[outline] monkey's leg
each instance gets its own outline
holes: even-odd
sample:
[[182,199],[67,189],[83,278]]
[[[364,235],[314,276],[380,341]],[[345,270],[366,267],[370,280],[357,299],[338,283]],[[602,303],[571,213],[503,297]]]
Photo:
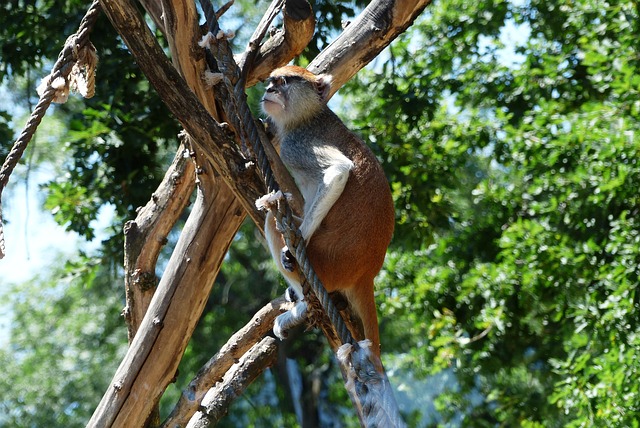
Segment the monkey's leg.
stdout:
[[275,319],[273,331],[276,336],[282,340],[286,339],[288,335],[288,330],[306,321],[307,315],[307,302],[303,300],[299,300],[291,310],[280,315]]
[[274,323],[274,334],[279,338],[284,340],[287,336],[287,330],[305,321],[307,313],[307,304],[304,300],[304,296],[301,283],[296,273],[288,270],[283,262],[283,248],[286,248],[282,235],[277,229],[276,220],[272,212],[268,212],[265,221],[265,236],[272,256],[278,268],[281,272],[290,286],[286,293],[287,300],[297,302],[293,309],[278,316]]
[[365,338],[372,342],[371,351],[380,358],[380,345],[378,321],[375,300],[373,290],[373,280],[371,280],[345,291],[345,294],[356,315],[361,319],[363,325]]

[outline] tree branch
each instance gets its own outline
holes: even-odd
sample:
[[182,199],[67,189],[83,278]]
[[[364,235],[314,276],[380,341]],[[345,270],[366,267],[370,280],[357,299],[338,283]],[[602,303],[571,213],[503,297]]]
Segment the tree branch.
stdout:
[[[266,41],[261,45],[247,77],[246,87],[252,86],[268,77],[272,70],[286,64],[293,58],[300,54],[312,39],[315,27],[315,21],[311,5],[305,0],[285,0],[283,28],[278,30]],[[246,52],[241,55],[236,55],[236,60],[240,68],[245,69]]]
[[309,64],[308,69],[315,73],[328,73],[332,75],[331,96],[358,72],[372,60],[400,34],[404,32],[413,22],[420,13],[430,4],[432,0],[373,0],[357,18]]
[[265,335],[271,330],[275,318],[281,313],[291,308],[292,304],[285,301],[283,296],[272,301],[255,314],[251,321],[233,335],[214,357],[209,360],[199,371],[183,392],[178,402],[169,416],[162,424],[162,428],[169,428],[181,426],[185,426],[197,410],[203,397],[211,386],[222,379],[224,375],[239,358],[243,355]]
[[[212,173],[201,175],[195,203],[141,325],[125,357],[118,368],[110,387],[106,392],[88,424],[89,427],[106,427],[115,426],[142,427],[150,413],[174,375],[190,336],[197,323],[229,244],[227,237],[219,233],[221,228],[237,229],[243,220],[242,208],[236,199],[217,191],[221,185]],[[223,216],[212,216],[213,208],[219,205],[230,208]]]
[[[170,63],[150,31],[136,7],[128,0],[119,0],[109,1],[101,0],[102,7],[116,29],[133,54],[138,64],[169,109],[177,118],[193,139],[198,151],[211,163],[237,196],[242,196],[239,201],[257,224],[262,224],[265,216],[256,209],[254,203],[256,199],[264,194],[264,186],[255,169],[238,149],[233,135],[228,132],[226,128],[215,121],[179,73]],[[191,46],[196,57],[205,54]],[[193,37],[189,40],[195,41]]]
[[231,403],[237,397],[267,368],[274,364],[277,359],[277,350],[276,339],[272,337],[265,337],[261,342],[255,345],[225,375],[223,379],[207,392],[201,403],[200,408],[188,423],[187,428],[202,428],[213,426],[226,414]]
[[181,144],[172,163],[165,174],[164,178],[145,207],[139,209],[135,220],[127,222],[124,227],[125,242],[124,261],[126,298],[127,302],[124,312],[128,325],[128,337],[130,344],[146,312],[157,285],[156,264],[160,251],[166,242],[167,236],[189,202],[190,197],[195,186],[195,170],[193,161],[188,157],[184,156],[186,148]]

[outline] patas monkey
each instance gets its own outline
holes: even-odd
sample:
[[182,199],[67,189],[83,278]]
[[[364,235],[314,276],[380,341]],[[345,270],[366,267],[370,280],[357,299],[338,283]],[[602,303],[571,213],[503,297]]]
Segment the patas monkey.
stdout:
[[[365,337],[372,342],[372,349],[379,357],[380,345],[374,291],[374,278],[381,268],[394,228],[394,208],[388,183],[381,167],[371,150],[356,135],[349,131],[343,123],[327,106],[331,78],[327,75],[315,75],[302,67],[287,66],[272,71],[262,102],[264,112],[268,115],[280,144],[280,156],[292,175],[304,198],[304,211],[300,227],[310,261],[315,271],[329,293],[341,292],[362,321]],[[274,329],[275,334],[283,338],[286,329],[305,314],[306,304],[303,300],[301,280],[295,271],[281,234],[277,229],[274,216],[270,212],[266,218],[265,233],[270,250],[277,265],[297,295],[298,302],[293,310],[278,317]],[[274,202],[268,198],[261,201],[263,206]]]

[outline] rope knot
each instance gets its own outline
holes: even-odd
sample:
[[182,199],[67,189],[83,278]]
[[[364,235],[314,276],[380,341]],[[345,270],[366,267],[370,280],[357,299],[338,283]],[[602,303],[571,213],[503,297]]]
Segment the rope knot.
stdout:
[[95,46],[89,41],[77,51],[77,59],[73,67],[69,77],[71,90],[79,93],[85,98],[90,98],[94,96],[95,92],[95,77],[98,58]]
[[[88,41],[82,46],[78,45],[79,38],[75,33],[66,40],[63,52],[63,57],[68,58],[66,62],[57,72],[53,72],[43,78],[37,89],[38,94],[41,98],[50,88],[54,91],[52,102],[59,103],[63,103],[67,101],[71,91],[78,92],[85,98],[90,98],[94,96],[95,92],[95,72],[98,60],[96,49],[92,43]],[[63,70],[68,68],[71,65],[71,70],[65,79]]]

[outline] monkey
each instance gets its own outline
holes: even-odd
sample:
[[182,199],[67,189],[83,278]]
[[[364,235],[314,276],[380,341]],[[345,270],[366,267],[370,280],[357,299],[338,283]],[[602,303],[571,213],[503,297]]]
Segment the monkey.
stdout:
[[[327,105],[331,87],[331,76],[326,74],[316,75],[299,66],[286,66],[274,70],[269,77],[261,104],[279,143],[279,154],[284,164],[290,172],[304,199],[303,213],[299,227],[306,245],[308,258],[328,293],[340,292],[362,322],[365,338],[372,342],[371,350],[380,357],[380,344],[376,306],[374,298],[374,279],[380,270],[393,235],[395,216],[391,191],[382,167],[369,147],[347,127]],[[298,299],[293,310],[277,317],[273,332],[280,338],[286,337],[285,330],[303,319],[306,311],[301,280],[272,213],[268,212],[265,224],[265,236],[273,259]],[[257,201],[257,205],[268,206],[283,194],[273,197],[268,195]]]

